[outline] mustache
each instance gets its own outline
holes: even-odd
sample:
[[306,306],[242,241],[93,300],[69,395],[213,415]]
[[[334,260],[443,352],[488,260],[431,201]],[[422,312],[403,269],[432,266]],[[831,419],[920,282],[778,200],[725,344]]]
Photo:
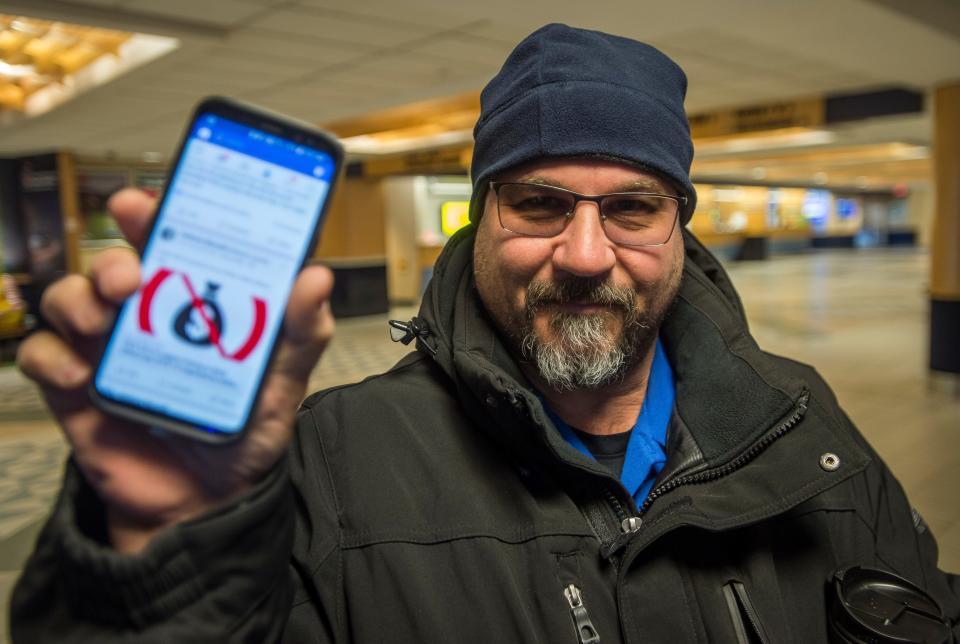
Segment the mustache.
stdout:
[[554,303],[588,303],[609,306],[629,313],[635,309],[637,296],[634,290],[628,287],[614,285],[597,278],[569,278],[559,282],[533,281],[527,288],[527,309],[532,314],[544,305]]

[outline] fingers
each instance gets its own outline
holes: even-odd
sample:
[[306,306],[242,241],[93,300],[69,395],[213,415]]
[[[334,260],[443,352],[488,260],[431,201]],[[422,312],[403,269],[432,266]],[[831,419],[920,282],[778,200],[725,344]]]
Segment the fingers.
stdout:
[[142,191],[131,188],[126,188],[114,194],[108,202],[108,208],[113,216],[128,242],[137,249],[142,248],[156,209],[156,200]]
[[40,304],[40,309],[43,316],[64,338],[71,339],[79,337],[94,337],[105,332],[113,315],[96,294],[90,281],[79,275],[70,275],[50,285],[44,292]]
[[41,387],[65,390],[75,390],[85,385],[89,380],[92,370],[89,364],[59,337],[47,331],[40,331],[29,336],[20,346],[17,353],[17,365],[25,375],[38,383]]
[[310,266],[302,272],[295,283],[288,304],[284,324],[284,330],[273,371],[275,375],[292,379],[294,385],[301,389],[323,350],[333,334],[334,320],[329,308],[329,299],[333,284],[333,276],[328,268],[320,266]]
[[246,453],[245,459],[254,462],[274,462],[277,452],[288,444],[292,435],[295,413],[303,399],[309,376],[324,348],[332,336],[334,323],[328,302],[333,284],[333,275],[326,267],[312,266],[302,271],[291,292],[284,320],[284,330],[279,343],[275,359],[257,403],[252,424],[257,429],[248,433],[238,448]]
[[329,311],[328,301],[333,287],[333,274],[327,267],[315,265],[305,268],[298,277],[291,292],[286,311],[284,328],[286,339],[295,344],[312,343],[325,343],[333,333],[333,319]]
[[116,305],[134,293],[139,285],[139,266],[135,254],[128,250],[119,248],[106,251],[97,258],[92,268],[91,279],[76,275],[70,275],[54,283],[44,291],[40,306],[42,314],[59,333],[67,338],[90,338],[102,335],[108,331],[115,315]]
[[119,304],[136,292],[140,285],[140,265],[139,260],[135,253],[125,248],[113,248],[105,251],[98,255],[91,267],[91,278],[99,296],[111,303]]

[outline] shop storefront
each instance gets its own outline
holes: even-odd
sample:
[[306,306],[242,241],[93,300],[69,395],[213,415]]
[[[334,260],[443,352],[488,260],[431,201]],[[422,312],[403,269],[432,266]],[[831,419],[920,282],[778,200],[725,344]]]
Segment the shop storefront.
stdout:
[[810,188],[723,185],[697,184],[698,208],[690,224],[691,230],[709,247],[726,259],[762,259],[773,253],[795,252],[813,248],[857,248],[891,245],[912,245],[917,237],[910,223],[905,193],[898,196],[895,192],[834,190]]

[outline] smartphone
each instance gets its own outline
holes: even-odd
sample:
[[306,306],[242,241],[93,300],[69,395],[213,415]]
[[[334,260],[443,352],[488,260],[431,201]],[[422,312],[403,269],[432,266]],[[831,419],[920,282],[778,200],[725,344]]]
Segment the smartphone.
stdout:
[[307,125],[231,99],[212,97],[199,103],[187,127],[141,256],[142,287],[121,306],[89,391],[93,402],[109,413],[213,443],[227,443],[240,437],[248,424],[274,350],[292,285],[316,244],[321,224],[342,166],[343,150],[334,137]]

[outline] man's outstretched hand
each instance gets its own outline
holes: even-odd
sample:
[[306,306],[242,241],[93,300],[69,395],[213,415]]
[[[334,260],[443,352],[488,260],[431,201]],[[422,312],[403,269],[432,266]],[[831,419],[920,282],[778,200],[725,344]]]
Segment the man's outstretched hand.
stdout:
[[[263,478],[280,459],[291,440],[295,414],[304,395],[308,377],[332,335],[334,323],[327,304],[334,279],[328,268],[309,266],[298,276],[291,293],[275,358],[268,372],[247,433],[237,442],[221,447],[151,430],[142,425],[107,414],[92,406],[86,393],[100,352],[120,304],[139,289],[141,278],[139,256],[127,249],[110,249],[98,256],[88,277],[69,275],[49,286],[41,300],[41,311],[55,331],[34,332],[21,346],[16,360],[24,373],[37,382],[72,447],[76,462],[105,505],[110,538],[117,551],[132,553],[141,550],[156,533],[173,524],[197,516],[238,495]],[[130,189],[118,192],[108,205],[130,245],[140,249],[154,214],[156,202],[142,192]]]

